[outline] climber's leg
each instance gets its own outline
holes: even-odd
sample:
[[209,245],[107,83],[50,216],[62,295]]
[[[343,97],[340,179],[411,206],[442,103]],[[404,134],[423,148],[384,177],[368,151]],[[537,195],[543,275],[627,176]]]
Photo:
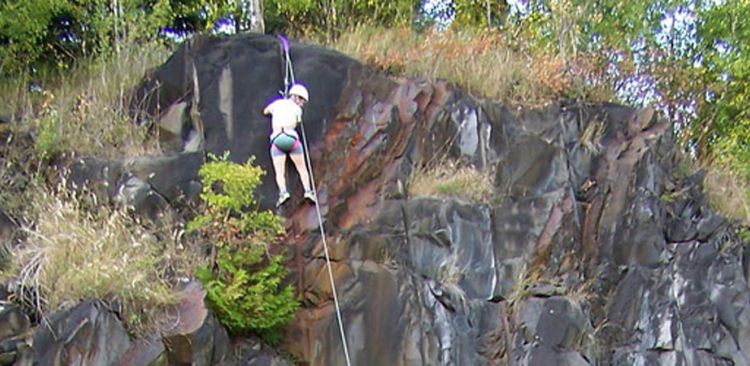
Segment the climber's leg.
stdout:
[[272,145],[271,150],[272,161],[275,174],[275,179],[279,193],[279,198],[277,203],[277,207],[283,204],[290,196],[287,190],[285,175],[285,172],[287,156],[284,152],[280,150],[274,145]]

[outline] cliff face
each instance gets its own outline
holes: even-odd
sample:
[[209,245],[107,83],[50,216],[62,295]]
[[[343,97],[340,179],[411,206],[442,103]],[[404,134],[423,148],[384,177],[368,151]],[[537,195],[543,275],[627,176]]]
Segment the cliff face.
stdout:
[[[742,262],[744,247],[724,220],[709,208],[701,191],[701,176],[676,177],[677,164],[669,122],[658,120],[651,109],[637,110],[617,105],[555,105],[539,111],[513,110],[499,103],[473,98],[447,84],[386,78],[341,55],[312,46],[293,44],[292,53],[297,79],[308,84],[312,98],[305,112],[305,123],[337,283],[348,344],[354,365],[413,364],[745,364],[749,349],[747,275]],[[241,160],[253,153],[267,169],[266,137],[268,121],[259,111],[282,85],[278,46],[272,37],[252,37],[204,40],[185,47],[155,75],[154,79],[195,101],[195,84],[200,88],[199,109],[205,151],[230,150]],[[306,304],[289,332],[287,345],[299,359],[318,365],[343,364],[343,352],[334,315],[314,207],[293,202],[285,213],[289,218],[288,245],[294,247],[296,275]],[[410,197],[405,189],[415,169],[437,159],[455,159],[495,174],[495,198],[491,204],[473,204],[457,200]],[[269,176],[262,193],[268,206],[276,193]],[[197,72],[197,84],[169,75],[190,75],[191,63]],[[163,94],[159,104],[165,109],[178,101]]]
[[[702,192],[702,174],[681,177],[670,122],[659,120],[651,109],[638,110],[619,105],[574,103],[537,110],[511,109],[501,103],[474,98],[448,84],[385,77],[336,52],[296,43],[290,48],[297,79],[307,84],[311,94],[304,120],[342,313],[348,348],[354,365],[745,365],[750,351],[750,320],[745,247],[726,220],[710,209]],[[164,209],[180,196],[193,197],[198,191],[197,172],[205,152],[230,151],[237,162],[256,155],[256,162],[269,172],[259,192],[263,208],[270,208],[277,197],[267,150],[268,122],[261,109],[283,87],[279,47],[274,37],[249,35],[229,38],[198,38],[186,44],[166,63],[146,79],[140,89],[144,110],[161,116],[161,136],[174,152],[162,158],[109,164],[106,174],[94,161],[73,168],[80,179],[111,181],[112,192],[132,192],[129,199],[144,209]],[[314,205],[302,204],[299,184],[283,213],[287,218],[290,265],[305,305],[288,331],[285,347],[300,361],[314,365],[345,365]],[[416,169],[438,159],[457,160],[494,175],[494,199],[486,205],[449,199],[411,197],[406,189]]]

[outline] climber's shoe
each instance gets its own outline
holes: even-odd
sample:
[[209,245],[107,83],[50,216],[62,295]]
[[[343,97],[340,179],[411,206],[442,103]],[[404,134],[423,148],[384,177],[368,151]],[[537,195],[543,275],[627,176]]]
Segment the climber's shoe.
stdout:
[[317,201],[314,193],[312,190],[306,190],[304,194],[304,198],[308,200],[313,203],[317,203],[315,202]]
[[283,191],[279,193],[279,197],[277,203],[276,202],[276,207],[280,207],[281,206],[289,199],[291,195],[286,191]]

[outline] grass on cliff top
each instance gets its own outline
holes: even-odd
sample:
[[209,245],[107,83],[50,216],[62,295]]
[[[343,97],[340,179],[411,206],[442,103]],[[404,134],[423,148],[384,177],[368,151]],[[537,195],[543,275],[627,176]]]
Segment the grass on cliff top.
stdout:
[[[675,163],[674,178],[679,179],[687,178],[700,170],[705,171],[705,177],[703,181],[703,191],[711,208],[723,216],[746,228],[750,228],[750,182],[741,176],[737,169],[733,168],[729,164],[710,160],[702,161],[697,161],[686,153],[679,150]],[[661,198],[666,203],[685,198],[687,188],[673,192],[665,192]]]
[[104,299],[121,304],[123,320],[136,332],[154,325],[152,313],[179,300],[172,288],[177,277],[190,276],[202,262],[200,258],[182,246],[168,229],[152,229],[134,220],[129,213],[92,202],[92,197],[74,196],[64,191],[54,192],[39,188],[30,204],[22,234],[26,237],[25,244],[14,249],[9,267],[0,277],[16,278],[26,290],[19,292],[32,295],[26,300],[40,313],[46,314],[84,299]]
[[520,50],[507,44],[502,33],[498,31],[487,31],[461,32],[453,30],[416,32],[408,28],[392,29],[375,26],[360,26],[345,32],[336,40],[326,45],[363,62],[377,70],[410,77],[422,77],[432,81],[440,79],[449,81],[475,95],[481,96],[527,106],[541,106],[555,100],[578,97],[591,101],[608,101],[614,99],[614,93],[601,83],[589,82],[598,78],[603,71],[595,65],[593,58],[582,56],[575,58],[564,58],[551,52],[539,50]]
[[476,203],[489,203],[492,199],[494,190],[492,177],[489,171],[482,172],[472,167],[461,166],[457,163],[452,161],[444,161],[431,168],[423,168],[415,170],[408,185],[409,196],[416,197],[457,198]]
[[710,206],[728,218],[736,221],[741,225],[745,227],[750,227],[750,182],[739,177],[736,172],[727,167],[719,165],[705,165],[704,168],[707,173],[704,182],[704,191],[707,196]]
[[62,152],[75,152],[82,155],[104,157],[138,156],[158,151],[157,139],[149,134],[146,126],[138,126],[130,115],[128,94],[142,79],[148,70],[164,62],[169,57],[170,51],[167,47],[156,44],[134,45],[123,45],[119,54],[92,60],[81,60],[78,65],[71,69],[53,72],[38,70],[34,75],[24,74],[0,84],[0,116],[11,120],[10,128],[19,133],[28,132],[35,136],[40,154],[54,154]]

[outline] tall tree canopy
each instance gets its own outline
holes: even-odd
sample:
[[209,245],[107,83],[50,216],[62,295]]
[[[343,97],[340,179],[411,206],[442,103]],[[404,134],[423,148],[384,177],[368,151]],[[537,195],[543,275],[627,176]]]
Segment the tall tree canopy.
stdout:
[[166,33],[180,35],[212,31],[222,24],[228,24],[233,31],[258,30],[256,23],[265,19],[267,33],[324,34],[335,35],[349,27],[364,23],[372,23],[390,26],[409,25],[420,9],[421,0],[376,1],[372,0],[326,0],[322,1],[304,0],[4,0],[0,5],[0,75],[5,71],[16,71],[32,65],[49,62],[64,67],[79,57],[99,54],[114,49],[120,40],[145,41]]
[[702,122],[692,126],[691,136],[700,152],[711,155],[720,160],[726,160],[726,156],[736,157],[734,167],[742,174],[750,180],[750,113],[748,109],[750,102],[750,22],[750,2],[743,0],[728,0],[718,5],[709,7],[698,12],[697,35],[699,42],[695,60],[693,86],[696,90],[698,107],[698,120]]
[[126,38],[141,39],[152,38],[173,19],[172,10],[167,0],[89,0],[85,1],[67,0],[5,0],[0,5],[0,52],[1,61],[0,71],[14,71],[43,62],[56,64],[63,67],[79,57],[94,55],[110,50],[118,39]]
[[750,116],[744,107],[750,99],[750,24],[742,21],[750,16],[750,1],[734,0],[704,2],[700,0],[602,0],[594,2],[583,0],[529,0],[511,15],[507,35],[517,35],[514,42],[534,47],[542,47],[560,53],[574,63],[578,55],[586,54],[599,60],[601,66],[606,72],[606,79],[594,81],[609,83],[625,102],[636,104],[656,104],[675,125],[686,146],[699,157],[724,159],[729,156],[735,168],[750,178]]

